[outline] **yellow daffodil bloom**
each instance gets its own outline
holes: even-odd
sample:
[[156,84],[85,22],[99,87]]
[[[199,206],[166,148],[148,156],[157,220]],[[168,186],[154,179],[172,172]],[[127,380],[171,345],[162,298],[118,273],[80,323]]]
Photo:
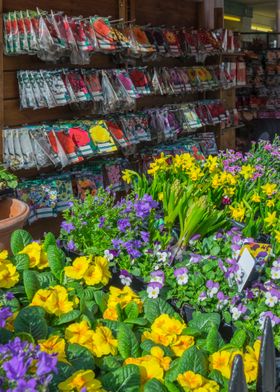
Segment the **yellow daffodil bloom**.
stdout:
[[276,230],[274,231],[275,235],[275,238],[278,243],[280,243],[280,231]]
[[132,180],[132,175],[131,171],[127,170],[125,170],[122,172],[123,176],[122,177],[123,181],[127,183],[128,184],[130,184]]
[[221,185],[220,178],[218,174],[215,174],[212,179],[212,186],[215,190],[216,189]]
[[240,174],[243,176],[245,180],[248,180],[252,178],[256,170],[253,166],[249,165],[243,165],[241,169]]
[[189,170],[188,174],[191,180],[195,182],[196,181],[200,179],[204,175],[200,168],[195,166],[193,168]]
[[277,216],[276,215],[276,211],[275,211],[271,213],[268,213],[267,217],[264,220],[266,223],[268,227],[274,227],[276,224],[278,220]]
[[195,341],[194,338],[195,337],[182,335],[183,336],[179,336],[177,339],[170,347],[173,351],[174,353],[177,357],[181,357],[185,351],[189,348],[194,345]]
[[73,375],[63,382],[61,382],[58,386],[59,391],[68,392],[80,392],[81,390],[85,390],[88,392],[104,392],[104,390],[100,381],[95,378],[95,373],[91,370],[77,370]]
[[83,345],[89,338],[89,327],[87,321],[84,320],[79,323],[73,323],[66,328],[65,333],[65,338],[69,343]]
[[224,196],[233,196],[236,190],[236,188],[234,187],[227,187],[225,188],[224,189]]
[[227,379],[229,379],[231,374],[231,353],[227,351],[221,351],[215,353],[210,356],[210,363],[211,369],[216,370],[217,370]]
[[265,184],[265,185],[261,187],[263,191],[266,195],[270,197],[277,192],[277,184],[269,183]]
[[40,350],[45,352],[49,354],[57,354],[57,357],[58,361],[68,363],[65,352],[65,340],[59,336],[55,335],[54,335],[45,340],[40,340],[38,341],[40,348]]
[[70,266],[64,267],[64,271],[66,276],[72,279],[78,280],[82,279],[88,268],[91,260],[87,257],[83,256],[79,257],[74,260],[72,266]]
[[251,201],[256,203],[260,203],[261,201],[261,199],[259,195],[255,193],[254,193],[252,197],[251,196]]
[[214,157],[210,155],[207,159],[205,167],[206,166],[208,168],[210,173],[213,173],[218,167],[218,157]]
[[275,201],[273,200],[268,200],[266,203],[267,207],[274,207],[275,205]]
[[202,376],[191,371],[186,371],[185,373],[181,374],[178,375],[177,380],[180,385],[187,390],[194,390],[203,386],[204,382],[205,379]]
[[1,262],[0,263],[0,288],[5,288],[7,289],[13,287],[18,283],[19,279],[19,274],[17,271],[15,266],[11,263],[6,260]]
[[231,212],[231,215],[234,220],[238,222],[243,222],[245,217],[246,209],[245,211],[244,203],[242,202],[240,202],[236,207],[232,206],[229,207]]

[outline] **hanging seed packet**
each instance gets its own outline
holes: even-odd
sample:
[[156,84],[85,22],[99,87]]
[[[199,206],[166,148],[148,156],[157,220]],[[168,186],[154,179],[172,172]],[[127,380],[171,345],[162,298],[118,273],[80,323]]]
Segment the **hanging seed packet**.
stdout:
[[105,71],[103,69],[101,72],[101,82],[104,100],[102,102],[102,109],[104,113],[108,113],[113,112],[116,110],[118,102],[118,98],[116,93]]
[[38,89],[39,86],[40,93],[42,97],[44,97],[45,100],[48,108],[52,108],[56,106],[56,100],[53,95],[48,85],[46,79],[45,81],[44,75],[40,70],[39,72],[35,72],[34,71],[33,76]]
[[94,17],[90,19],[90,21],[95,31],[99,46],[99,49],[104,52],[109,52],[114,51],[117,49],[117,45],[115,41],[114,43],[113,33],[108,19],[103,18],[99,17]]
[[27,34],[25,26],[23,13],[24,12],[20,11],[16,13],[16,16],[18,25],[18,29],[20,46],[20,52],[23,53],[28,53],[29,49],[28,45],[28,41]]
[[63,175],[59,176],[53,177],[56,184],[57,194],[57,202],[55,208],[55,214],[64,210],[69,206],[69,202],[73,197],[73,189],[72,185],[71,176],[69,175]]
[[20,163],[16,157],[13,134],[14,130],[15,129],[6,129],[2,132],[4,132],[4,150],[6,154],[5,160],[5,164],[10,168],[13,169],[17,169]]
[[127,115],[121,115],[119,118],[123,131],[130,146],[133,145],[137,144],[140,142],[139,141],[136,134],[135,133],[135,126],[134,128],[135,123],[132,116]]
[[129,75],[135,88],[137,92],[140,96],[145,95],[149,95],[151,94],[151,90],[149,84],[148,78],[146,74],[147,71],[146,68],[132,68],[134,69],[129,69]]
[[117,69],[116,68],[115,73],[117,77],[124,87],[130,96],[130,97],[134,99],[139,98],[139,94],[138,94],[136,89],[127,71],[122,69]]
[[109,163],[110,164],[105,164],[105,171],[108,182],[108,186],[109,185],[111,190],[115,192],[121,190],[122,188],[122,169],[119,160],[114,160]]
[[90,135],[93,142],[96,146],[97,147],[100,154],[104,153],[108,153],[112,152],[117,151],[117,148],[104,120],[100,120],[98,121],[94,121],[89,130]]
[[117,122],[112,119],[113,120],[106,120],[106,123],[109,131],[113,137],[115,141],[119,146],[124,148],[128,146],[128,141],[125,136],[124,133],[121,128],[117,123]]
[[28,46],[28,50],[29,54],[35,54],[38,50],[39,48],[36,35],[32,22],[29,9],[25,12],[23,12],[25,29],[26,29],[27,38]]
[[102,101],[104,100],[102,88],[100,81],[100,71],[97,71],[89,70],[84,72],[83,73],[84,81],[93,101],[97,102]]
[[97,192],[97,187],[95,181],[95,177],[91,172],[83,174],[82,173],[77,175],[76,178],[77,191],[78,195],[77,195],[80,200],[84,200],[88,194],[90,194],[94,196]]
[[55,70],[51,71],[41,71],[44,79],[46,82],[56,102],[56,106],[63,106],[68,104],[71,100],[69,93],[66,87],[62,78],[61,71],[59,70]]
[[21,109],[36,108],[37,106],[36,100],[34,94],[30,79],[29,78],[29,72],[27,71],[18,71],[17,74],[19,89],[20,105]]
[[77,146],[74,141],[69,132],[69,128],[63,126],[61,127],[53,127],[53,129],[63,149],[67,156],[67,158],[71,165],[82,161],[85,159],[83,157],[79,155],[78,147]]
[[3,18],[4,28],[3,26],[4,34],[4,51],[5,55],[10,55],[17,54],[14,52],[13,39],[12,22],[11,17],[11,13],[5,13],[7,14],[3,14]]
[[38,109],[46,107],[48,107],[47,95],[43,94],[41,91],[39,83],[42,85],[44,84],[40,75],[37,71],[28,71],[28,76],[34,95],[36,103],[35,107],[32,109]]
[[54,153],[58,155],[61,166],[63,167],[67,166],[70,162],[69,160],[66,152],[62,146],[60,142],[54,129],[50,129],[47,134],[51,147],[54,152]]
[[36,163],[33,149],[28,130],[27,126],[26,128],[22,128],[18,129],[18,136],[22,154],[23,162],[24,162],[23,167],[25,169],[30,169],[36,167]]
[[44,127],[33,127],[29,128],[29,133],[30,139],[32,144],[35,157],[36,163],[37,168],[39,169],[43,167],[47,167],[52,165],[56,166],[60,166],[60,160],[57,154],[53,150],[49,141],[47,132],[44,129]]
[[92,100],[90,94],[82,77],[79,73],[78,71],[71,71],[73,72],[68,72],[66,73],[66,77],[70,84],[75,95],[76,101],[79,102],[84,102]]

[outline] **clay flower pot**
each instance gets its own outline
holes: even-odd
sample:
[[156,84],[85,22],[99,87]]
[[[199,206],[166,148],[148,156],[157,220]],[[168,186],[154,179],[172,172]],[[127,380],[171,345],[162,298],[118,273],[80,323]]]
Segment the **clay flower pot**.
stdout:
[[4,198],[6,199],[0,200],[0,251],[5,249],[10,250],[10,242],[11,234],[17,229],[22,229],[28,217],[29,213],[29,208],[27,204],[16,199],[8,198]]

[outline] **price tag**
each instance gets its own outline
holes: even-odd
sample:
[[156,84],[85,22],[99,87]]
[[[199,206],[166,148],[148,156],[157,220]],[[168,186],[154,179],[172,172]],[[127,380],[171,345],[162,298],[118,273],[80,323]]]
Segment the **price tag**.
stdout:
[[238,284],[238,291],[241,292],[254,273],[255,271],[255,267],[256,263],[255,260],[247,248],[245,248],[242,253],[239,259],[238,264],[241,271],[242,272],[240,281]]

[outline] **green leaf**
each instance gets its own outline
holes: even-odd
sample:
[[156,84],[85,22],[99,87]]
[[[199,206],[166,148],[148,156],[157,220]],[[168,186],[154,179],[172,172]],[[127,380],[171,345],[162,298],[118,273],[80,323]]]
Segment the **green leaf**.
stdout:
[[183,334],[186,335],[196,337],[200,337],[202,335],[202,331],[198,330],[200,329],[189,327],[189,326],[183,330]]
[[207,336],[206,341],[206,350],[211,354],[218,351],[219,347],[219,333],[217,327],[218,326],[213,325],[210,329]]
[[93,354],[87,349],[77,344],[71,344],[68,346],[67,353],[67,358],[75,370],[73,371],[89,369],[93,370],[95,366],[95,363]]
[[194,328],[203,332],[204,332],[208,333],[209,329],[214,325],[216,325],[218,329],[219,328],[220,322],[220,315],[217,313],[205,313],[195,312],[192,319],[188,324],[189,327]]
[[222,375],[219,371],[215,370],[212,370],[209,374],[208,378],[216,382],[220,385],[222,386],[224,384],[224,380]]
[[40,284],[40,287],[44,289],[51,287],[49,286],[54,286],[58,284],[58,282],[57,280],[52,273],[52,272],[48,271],[50,272],[40,272],[37,276],[38,279]]
[[[95,297],[95,293],[97,292],[96,288],[92,287],[88,286],[90,287],[88,287],[83,290],[83,294],[82,295],[85,300],[89,301],[94,299]],[[106,295],[105,292],[104,294]]]
[[142,318],[134,318],[132,319],[128,319],[124,320],[124,323],[131,324],[139,325],[140,326],[144,326],[149,322],[146,319]]
[[198,349],[194,346],[192,346],[192,347],[185,351],[180,361],[180,372],[179,374],[189,370],[199,374],[205,377],[207,377],[208,371],[208,359],[206,353],[203,351]]
[[230,342],[230,344],[240,349],[243,348],[244,344],[245,344],[247,337],[246,331],[242,329],[238,329],[240,330],[236,330],[233,337],[232,338]]
[[166,372],[165,379],[166,381],[171,383],[177,380],[178,375],[181,373],[180,370],[181,358],[176,358],[171,364],[171,365],[170,369]]
[[102,377],[101,376],[101,381],[104,388],[109,391],[116,392],[139,392],[140,388],[140,371],[137,365],[127,365],[108,373]]
[[128,359],[126,358],[132,357],[137,358],[140,354],[139,345],[137,340],[134,334],[130,328],[126,325],[125,324],[121,324],[119,328],[117,336],[118,344],[118,348],[119,352],[123,359]]
[[101,291],[95,291],[94,296],[94,298],[99,308],[102,313],[106,310],[107,307],[108,295],[104,293],[104,292],[100,290]]
[[49,266],[54,276],[58,279],[60,279],[60,277],[61,273],[64,268],[65,264],[65,254],[55,245],[49,245],[48,249],[47,250],[47,254]]
[[17,254],[25,248],[25,246],[26,246],[32,242],[32,237],[27,231],[20,229],[15,231],[14,231],[11,237],[11,248],[13,255],[16,255]]
[[159,381],[157,379],[153,378],[154,379],[150,379],[147,383],[146,381],[144,388],[144,392],[168,392],[167,388]]
[[14,257],[14,263],[18,271],[23,271],[29,268],[30,260],[28,256],[29,255],[23,254],[19,254],[15,256]]
[[59,383],[64,381],[71,376],[74,372],[75,371],[72,366],[69,365],[65,363],[59,362],[58,361],[57,368],[58,372],[57,373],[53,373],[53,377],[51,383],[49,387],[50,392],[57,392],[58,388],[59,387],[57,387]]
[[165,385],[168,391],[169,392],[181,392],[181,389],[180,389],[174,384],[167,381],[165,381]]
[[163,314],[167,314],[171,317],[175,317],[180,319],[179,315],[174,312],[174,310],[171,305],[170,305],[166,302],[160,298],[155,299],[151,299],[147,298],[144,302],[144,307],[145,317],[151,324],[158,317]]
[[42,339],[46,339],[48,332],[48,326],[46,321],[44,317],[45,313],[43,309],[39,307],[31,306],[33,307],[27,307],[22,309],[18,314],[14,322],[15,333],[25,332],[31,335],[36,340]]
[[30,343],[35,343],[33,336],[31,334],[24,332],[20,332],[14,335],[18,337],[23,341],[26,341]]
[[63,324],[72,322],[78,318],[81,314],[82,313],[78,310],[73,310],[69,312],[60,316],[56,322],[54,322],[54,325],[61,325]]
[[13,337],[13,333],[10,331],[4,328],[0,328],[0,344],[5,344],[9,342]]
[[42,246],[44,251],[47,252],[48,247],[51,245],[56,245],[56,239],[53,233],[50,232],[46,234],[45,237],[44,241]]
[[112,371],[118,369],[122,366],[123,360],[119,357],[118,357],[110,355],[108,356],[104,356],[101,361],[101,365],[100,366],[103,371],[107,372]]
[[31,301],[35,294],[40,288],[40,283],[37,277],[37,273],[33,271],[29,270],[25,270],[23,273],[23,280],[25,292],[27,297],[29,301]]
[[125,308],[125,313],[127,317],[127,319],[134,319],[138,318],[139,312],[137,304],[134,302],[130,302]]

